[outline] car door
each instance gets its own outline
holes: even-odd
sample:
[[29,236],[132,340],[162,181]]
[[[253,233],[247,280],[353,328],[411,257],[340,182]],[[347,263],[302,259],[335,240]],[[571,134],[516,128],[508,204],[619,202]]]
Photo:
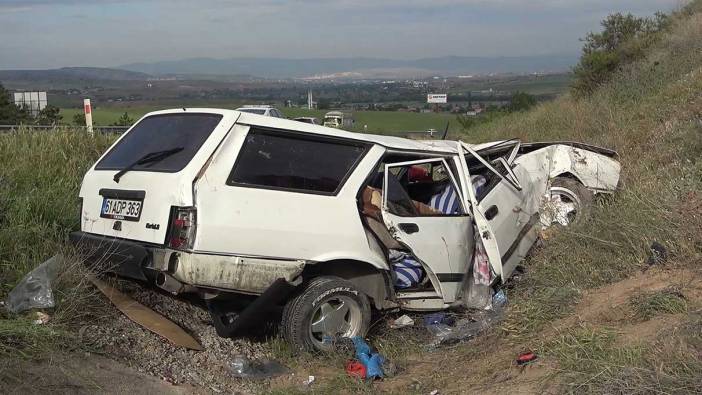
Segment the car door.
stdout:
[[[444,302],[449,303],[455,301],[460,284],[472,253],[473,243],[472,222],[463,203],[463,198],[455,178],[445,160],[440,158],[386,164],[384,169],[382,216],[385,224],[395,238],[410,249],[415,256],[429,269],[439,282]],[[444,200],[437,199],[443,207],[457,207],[446,213],[432,209],[428,202],[424,203],[412,199],[400,179],[407,174],[410,167],[423,165],[442,166],[448,177],[440,184],[446,192]],[[455,206],[450,205],[452,197],[457,201]]]
[[[477,227],[492,267],[504,282],[509,278],[517,264],[523,260],[538,236],[538,198],[534,193],[529,173],[521,166],[508,163],[504,158],[499,158],[491,163],[482,157],[467,144],[459,141],[458,147],[460,165],[467,179],[473,181],[478,177],[484,177],[485,184],[477,189],[465,187],[463,192],[472,208]],[[471,185],[467,182],[463,185]]]

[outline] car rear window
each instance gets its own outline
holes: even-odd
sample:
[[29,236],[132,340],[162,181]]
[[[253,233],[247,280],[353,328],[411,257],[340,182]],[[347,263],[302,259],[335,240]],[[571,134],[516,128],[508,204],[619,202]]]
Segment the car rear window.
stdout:
[[217,114],[189,113],[180,114],[176,113],[150,116],[142,120],[131,129],[126,136],[120,140],[96,166],[96,170],[115,170],[122,169],[137,161],[149,153],[183,147],[182,151],[176,153],[161,160],[134,166],[133,170],[168,172],[177,172],[183,169],[190,161],[224,116]]
[[228,185],[247,186],[331,195],[337,193],[347,177],[366,151],[365,145],[349,141],[324,138],[290,132],[271,132],[252,129],[248,134],[227,183]]

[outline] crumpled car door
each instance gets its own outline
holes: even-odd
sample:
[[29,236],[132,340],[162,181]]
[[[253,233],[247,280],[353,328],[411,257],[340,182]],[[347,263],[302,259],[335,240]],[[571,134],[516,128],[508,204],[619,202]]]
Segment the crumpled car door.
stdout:
[[505,158],[499,158],[491,163],[482,157],[467,144],[459,142],[457,146],[461,168],[467,179],[473,181],[473,176],[481,176],[485,178],[485,184],[476,190],[472,187],[463,186],[463,192],[471,206],[478,231],[493,269],[503,282],[507,280],[519,262],[523,260],[538,236],[539,217],[538,212],[538,194],[534,193],[530,174],[523,168],[518,165],[510,164]]
[[472,221],[463,203],[464,200],[454,176],[449,170],[449,184],[456,193],[455,197],[459,202],[459,212],[453,214],[431,213],[429,206],[417,208],[418,202],[412,200],[399,181],[403,170],[410,166],[435,163],[442,163],[445,169],[449,169],[447,162],[440,158],[385,164],[382,200],[382,216],[386,226],[395,239],[411,249],[412,253],[431,271],[440,284],[441,291],[445,304],[455,301],[472,253],[473,244]]

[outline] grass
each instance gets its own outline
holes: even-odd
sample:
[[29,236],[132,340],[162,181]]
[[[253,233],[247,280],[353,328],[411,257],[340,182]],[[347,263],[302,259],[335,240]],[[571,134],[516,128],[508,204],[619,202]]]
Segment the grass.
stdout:
[[545,351],[549,356],[554,357],[559,361],[559,370],[555,373],[564,386],[563,391],[573,393],[612,393],[641,394],[646,393],[675,394],[699,393],[702,388],[699,378],[702,374],[702,361],[699,357],[702,347],[702,319],[697,315],[692,315],[678,328],[672,328],[662,335],[650,342],[637,342],[630,344],[622,344],[614,330],[606,328],[581,327],[564,334],[547,344]]
[[[67,232],[79,228],[79,203],[77,198],[82,176],[87,169],[107,147],[111,138],[103,136],[91,138],[84,134],[68,130],[51,133],[19,131],[0,135],[0,299],[4,299],[7,294],[24,275],[36,266],[59,252],[70,257],[71,253],[66,247]],[[62,273],[56,281],[54,295],[58,308],[52,312],[51,325],[33,325],[26,315],[9,315],[3,311],[0,321],[0,354],[17,353],[30,356],[57,346],[71,346],[68,336],[71,323],[89,313],[85,306],[97,303],[86,289],[80,266],[69,259],[62,264]]]
[[683,313],[687,311],[688,305],[684,295],[677,289],[671,288],[655,292],[642,293],[634,296],[630,299],[630,306],[635,315],[638,319],[646,321],[660,314],[668,314]]

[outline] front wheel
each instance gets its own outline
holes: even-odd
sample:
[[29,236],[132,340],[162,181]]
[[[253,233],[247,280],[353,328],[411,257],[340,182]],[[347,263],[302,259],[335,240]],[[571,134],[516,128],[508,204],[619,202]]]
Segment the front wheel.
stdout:
[[364,336],[369,327],[371,315],[369,302],[367,296],[356,289],[352,283],[337,277],[319,277],[311,280],[305,287],[301,293],[287,303],[283,311],[281,327],[284,338],[297,350],[322,351],[330,350],[333,345],[330,340],[343,337]]
[[593,201],[594,197],[593,193],[577,180],[564,177],[557,177],[553,181],[549,190],[549,201],[542,207],[541,220],[542,224],[546,227],[556,224],[563,226],[567,226],[576,223],[586,216]]

